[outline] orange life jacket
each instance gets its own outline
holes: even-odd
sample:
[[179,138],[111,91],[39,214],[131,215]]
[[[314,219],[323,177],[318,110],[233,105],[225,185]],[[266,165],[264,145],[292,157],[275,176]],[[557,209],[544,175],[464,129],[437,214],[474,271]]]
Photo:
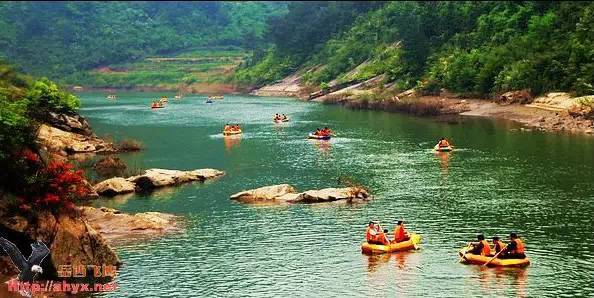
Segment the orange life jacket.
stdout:
[[494,244],[494,248],[493,248],[495,252],[496,253],[500,252],[505,246],[505,244],[501,241],[495,241]]
[[510,253],[524,254],[525,252],[525,247],[523,243],[520,239],[515,239],[511,241],[514,241],[516,245],[516,250],[515,248],[512,252],[511,250]]
[[400,242],[404,240],[406,238],[405,231],[403,223],[402,225],[398,225],[395,229],[394,234],[394,238],[396,242]]
[[368,227],[367,226],[366,233],[366,241],[368,241],[368,242],[373,239],[373,236],[375,236],[371,234],[372,228]]
[[387,240],[387,235],[384,233],[382,232],[377,235],[375,240],[378,242],[383,244],[384,245],[388,245],[390,244],[388,238]]
[[489,243],[485,240],[481,240],[483,241],[480,241],[483,245],[481,253],[481,255],[486,256],[490,255],[490,247]]

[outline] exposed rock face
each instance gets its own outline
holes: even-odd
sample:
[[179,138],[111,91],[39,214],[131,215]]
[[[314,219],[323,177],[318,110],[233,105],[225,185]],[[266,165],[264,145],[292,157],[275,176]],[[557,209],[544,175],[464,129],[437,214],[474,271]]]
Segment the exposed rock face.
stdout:
[[117,178],[112,178],[101,182],[92,187],[97,193],[101,195],[112,196],[119,194],[127,193],[135,191],[135,184],[125,179],[126,178],[116,177]]
[[48,122],[53,126],[62,130],[79,134],[86,136],[92,136],[93,134],[89,124],[84,117],[76,114],[74,115],[59,114],[50,112]]
[[93,188],[98,194],[109,196],[136,191],[149,191],[156,188],[178,185],[184,183],[196,181],[201,182],[221,176],[225,174],[223,171],[212,169],[200,169],[189,171],[172,170],[162,169],[149,169],[142,175],[125,178],[112,178],[96,184]]
[[296,73],[289,76],[282,80],[255,90],[251,92],[251,94],[261,96],[279,96],[294,97],[298,97],[302,91],[302,87],[300,83],[301,79],[301,75]]
[[9,240],[16,244],[22,252],[26,252],[33,241],[40,240],[46,244],[51,252],[49,257],[41,264],[44,271],[42,278],[55,278],[58,266],[73,264],[94,264],[117,265],[121,263],[115,252],[93,228],[80,216],[67,214],[55,215],[47,211],[40,211],[35,218],[26,218],[19,215],[11,215],[3,205],[0,209],[0,231]]
[[174,215],[156,212],[149,212],[134,214],[135,215],[126,214],[114,209],[106,208],[81,207],[83,217],[88,221],[90,226],[102,236],[110,243],[122,243],[145,238],[150,238],[168,233],[179,232],[183,230],[180,217]]
[[369,200],[370,196],[366,190],[354,187],[338,188],[329,188],[318,190],[311,190],[300,193],[296,192],[295,188],[287,184],[281,184],[245,191],[232,195],[230,199],[248,203],[316,203],[340,201],[353,202],[363,202]]
[[263,187],[251,190],[240,192],[235,194],[231,196],[231,199],[245,202],[258,201],[266,201],[264,202],[273,201],[283,196],[283,201],[285,201],[290,197],[286,197],[286,195],[291,194],[295,194],[296,198],[296,192],[295,188],[290,185],[286,184],[282,184],[280,185],[276,185]]
[[93,136],[87,136],[66,131],[44,124],[39,128],[38,135],[38,140],[42,146],[46,147],[47,151],[54,152],[64,155],[79,153],[104,152],[116,152],[114,145],[98,138]]

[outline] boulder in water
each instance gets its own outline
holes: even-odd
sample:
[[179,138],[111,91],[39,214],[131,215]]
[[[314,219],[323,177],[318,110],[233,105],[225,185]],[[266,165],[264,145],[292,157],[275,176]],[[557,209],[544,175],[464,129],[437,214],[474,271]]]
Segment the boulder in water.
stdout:
[[112,196],[119,194],[127,193],[135,191],[135,184],[131,182],[124,178],[117,177],[115,178],[111,178],[96,184],[93,188],[97,193],[101,195]]
[[194,181],[203,181],[224,175],[223,171],[212,169],[201,169],[190,171],[171,170],[163,169],[149,169],[142,175],[130,177],[127,180],[135,184],[140,191],[145,191],[160,187],[171,186]]
[[352,202],[361,202],[369,200],[370,196],[366,190],[359,187],[333,188],[327,188],[319,190],[311,190],[300,193],[296,192],[295,188],[287,184],[268,186],[240,192],[231,196],[230,199],[248,203],[318,203],[339,201]]
[[282,184],[276,185],[268,186],[250,190],[240,192],[235,194],[231,196],[231,199],[234,200],[246,202],[270,202],[276,200],[274,199],[282,198],[282,201],[286,201],[293,197],[287,197],[287,195],[296,195],[296,191],[294,187],[288,184]]
[[345,188],[327,188],[319,190],[310,190],[299,194],[297,198],[295,198],[293,202],[300,203],[316,203],[329,202],[343,200],[365,200],[369,198],[369,195],[366,190],[360,188],[350,187]]

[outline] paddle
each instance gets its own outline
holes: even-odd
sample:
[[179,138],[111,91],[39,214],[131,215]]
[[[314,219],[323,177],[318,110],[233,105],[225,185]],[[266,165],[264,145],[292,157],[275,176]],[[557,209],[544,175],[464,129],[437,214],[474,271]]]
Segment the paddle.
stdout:
[[494,259],[498,257],[507,247],[507,245],[503,248],[488,261],[485,264],[481,265],[484,267],[491,263]]
[[460,263],[461,262],[465,259],[465,255],[466,255],[468,250],[471,246],[471,243],[469,243],[466,248],[466,250],[464,250],[464,252],[458,262]]

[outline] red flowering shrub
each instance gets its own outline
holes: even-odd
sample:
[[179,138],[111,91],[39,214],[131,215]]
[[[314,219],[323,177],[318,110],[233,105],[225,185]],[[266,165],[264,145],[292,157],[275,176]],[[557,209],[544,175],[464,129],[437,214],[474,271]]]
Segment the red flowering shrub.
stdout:
[[51,161],[46,165],[42,162],[38,155],[32,151],[27,149],[15,155],[15,161],[24,175],[23,187],[17,191],[18,208],[22,211],[28,211],[39,208],[57,210],[62,208],[69,209],[74,209],[74,201],[79,198],[84,197],[90,190],[85,182],[84,175],[81,170],[74,170],[71,164],[55,160]]

